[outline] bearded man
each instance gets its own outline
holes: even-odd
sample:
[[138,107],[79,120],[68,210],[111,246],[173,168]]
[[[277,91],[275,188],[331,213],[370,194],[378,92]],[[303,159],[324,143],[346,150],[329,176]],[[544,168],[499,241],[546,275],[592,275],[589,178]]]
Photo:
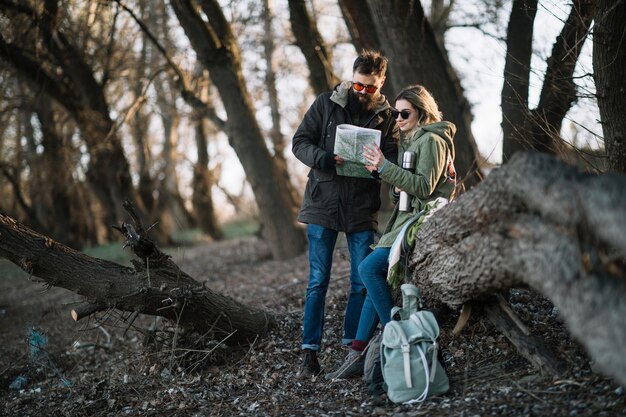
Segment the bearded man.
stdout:
[[337,175],[336,166],[344,163],[343,159],[333,153],[337,125],[348,124],[382,131],[380,147],[387,161],[397,161],[399,129],[391,115],[392,108],[387,99],[380,91],[384,83],[388,59],[376,51],[363,50],[354,62],[352,80],[342,82],[332,91],[319,95],[305,115],[293,138],[292,151],[299,160],[311,167],[298,220],[306,224],[309,244],[309,276],[304,311],[302,345],[303,357],[297,376],[302,379],[317,375],[321,372],[317,354],[321,348],[324,324],[325,299],[330,279],[334,249],[339,232],[344,232],[347,241],[351,264],[350,285],[344,319],[344,332],[342,344],[349,345],[354,340],[362,307],[365,299],[366,291],[358,272],[358,264],[370,253],[378,225],[377,214],[381,204],[380,195],[380,182],[374,171],[371,178],[363,178]]

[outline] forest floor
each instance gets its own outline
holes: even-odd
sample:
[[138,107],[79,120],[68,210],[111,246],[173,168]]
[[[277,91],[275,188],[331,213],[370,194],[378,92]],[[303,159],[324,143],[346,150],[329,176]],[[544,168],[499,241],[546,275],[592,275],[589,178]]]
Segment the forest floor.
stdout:
[[[76,323],[70,318],[70,310],[81,300],[80,296],[59,288],[46,288],[19,271],[5,260],[0,260],[0,416],[228,416],[234,415],[315,416],[373,415],[388,416],[626,416],[626,396],[622,387],[597,372],[578,343],[569,338],[558,312],[550,302],[526,289],[511,290],[507,296],[515,310],[536,335],[540,336],[567,364],[568,371],[557,378],[543,375],[517,353],[510,343],[480,313],[475,313],[459,336],[450,336],[459,312],[451,312],[441,319],[441,343],[452,387],[447,394],[430,398],[420,405],[373,404],[361,379],[328,382],[321,376],[315,380],[299,381],[295,377],[300,361],[301,320],[308,267],[306,254],[289,261],[272,261],[268,247],[254,237],[213,244],[201,244],[170,251],[182,269],[214,289],[250,305],[263,306],[274,312],[278,324],[269,335],[244,348],[232,349],[214,341],[189,350],[182,335],[176,347],[155,350],[145,346],[145,329],[155,323],[153,318],[140,316],[129,328],[127,316],[112,312]],[[346,352],[340,346],[343,312],[349,280],[349,266],[345,245],[338,243],[330,290],[327,299],[325,340],[320,359],[324,372],[336,369],[343,360]],[[33,351],[28,345],[35,339],[43,349]]]

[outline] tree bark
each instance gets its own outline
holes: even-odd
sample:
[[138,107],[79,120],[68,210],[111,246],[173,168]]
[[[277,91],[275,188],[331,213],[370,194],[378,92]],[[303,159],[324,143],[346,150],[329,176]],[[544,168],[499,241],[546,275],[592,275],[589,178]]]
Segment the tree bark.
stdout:
[[305,0],[288,0],[290,16],[291,28],[298,46],[301,50],[307,62],[309,70],[309,77],[311,85],[316,95],[321,94],[334,88],[340,81],[333,71],[330,53],[324,41],[307,9]]
[[596,7],[593,43],[593,64],[597,98],[604,138],[605,147],[608,157],[610,169],[619,172],[626,172],[626,118],[623,113],[626,106],[626,46],[625,37],[626,5],[625,1],[599,0]]
[[[153,192],[156,187],[155,182],[151,176],[150,169],[152,162],[148,140],[149,119],[144,110],[143,105],[146,100],[145,93],[145,80],[147,79],[146,72],[153,58],[152,54],[149,55],[148,39],[144,33],[141,39],[141,47],[138,56],[135,61],[136,63],[132,90],[135,102],[132,107],[136,109],[131,116],[131,132],[135,147],[136,162],[138,167],[139,178],[138,189],[139,195],[147,212],[154,218],[155,210],[157,203]],[[139,2],[141,10],[141,14],[145,15],[145,8],[142,2]]]
[[209,168],[208,140],[209,134],[209,127],[206,119],[199,115],[194,119],[195,127],[195,134],[198,157],[193,172],[193,190],[192,201],[198,222],[202,231],[215,240],[220,240],[223,236],[221,228],[217,220],[214,203],[212,197],[212,187],[215,182],[214,176]]
[[453,9],[455,4],[455,0],[451,0],[446,5],[444,0],[432,0],[431,3],[429,20],[433,29],[433,32],[441,48],[445,47],[445,33],[448,28],[448,22],[450,14]]
[[[281,119],[280,105],[276,80],[276,70],[273,57],[275,48],[275,36],[273,28],[274,15],[269,0],[263,0],[264,15],[263,20],[263,25],[265,32],[263,39],[263,49],[266,62],[266,71],[265,75],[266,87],[270,109],[272,125],[269,134],[273,146],[275,162],[278,166],[279,171],[284,172],[288,172],[288,164],[285,154],[286,142],[281,130]],[[302,200],[302,196],[295,187],[291,187],[292,197],[292,203],[295,208]],[[340,81],[331,73],[332,77],[330,88]],[[318,45],[321,47],[326,47],[323,45]]]
[[562,154],[566,149],[566,145],[561,138],[560,132],[563,120],[577,98],[577,89],[573,79],[575,67],[588,34],[595,10],[595,0],[574,0],[570,13],[553,47],[551,55],[547,62],[547,66],[539,102],[537,108],[531,111],[531,120],[533,124],[531,139],[533,143],[532,149],[555,154]]
[[[55,0],[46,0],[44,11],[40,14],[26,6],[14,6],[9,8],[32,21],[39,29],[40,38],[37,44],[23,47],[15,42],[9,43],[0,34],[0,56],[11,64],[16,70],[17,74],[25,79],[33,86],[33,90],[42,92],[60,103],[72,116],[80,128],[89,152],[90,159],[87,178],[103,209],[103,224],[115,224],[124,214],[120,208],[125,200],[138,201],[138,197],[131,180],[129,165],[109,114],[109,110],[103,87],[96,80],[92,69],[84,59],[82,54],[60,29],[57,13],[58,6]],[[114,235],[107,229],[111,240]],[[40,46],[45,46],[44,50],[39,51]]]
[[[196,226],[196,220],[186,207],[183,199],[180,193],[178,177],[176,166],[179,157],[177,149],[179,136],[178,128],[180,124],[181,117],[176,105],[176,83],[173,79],[175,74],[170,69],[159,74],[158,80],[154,85],[157,95],[157,103],[163,128],[163,146],[161,162],[161,185],[159,195],[159,204],[164,208],[164,213],[170,213],[172,225],[182,231]],[[168,9],[164,0],[157,0],[155,6],[155,12],[148,14],[153,27],[161,28],[158,33],[162,42],[169,51],[175,50],[170,35],[170,29],[168,25]],[[164,63],[160,60],[152,59],[152,72],[156,73]],[[146,47],[156,54],[156,47],[147,42]]]
[[460,82],[447,58],[446,52],[440,48],[419,1],[392,0],[384,1],[368,0],[366,3],[372,16],[376,16],[374,23],[382,51],[390,58],[389,65],[396,84],[403,87],[418,83],[423,85],[432,92],[446,120],[453,122],[457,128],[455,139],[456,156],[455,165],[460,178],[468,188],[480,180],[481,176],[479,172],[478,151],[471,129],[472,118],[469,104],[464,96]]
[[517,151],[532,149],[553,154],[560,154],[566,146],[560,135],[561,126],[564,118],[577,98],[576,86],[573,80],[574,70],[591,24],[595,5],[593,1],[585,0],[574,0],[569,16],[553,46],[552,53],[547,62],[547,67],[538,105],[535,109],[530,110],[528,101],[532,48],[532,30],[537,7],[537,0],[520,0],[514,2],[507,33],[507,55],[504,74],[505,81],[502,92],[503,132],[503,160],[507,160]]
[[561,376],[566,368],[565,363],[559,358],[539,339],[532,335],[528,329],[515,314],[510,307],[504,297],[498,294],[497,296],[483,303],[482,307],[486,316],[496,328],[500,332],[507,337],[516,348],[520,354],[542,371],[547,373],[555,377]]
[[225,340],[228,345],[245,344],[266,333],[273,324],[273,317],[266,311],[244,305],[229,297],[213,292],[181,270],[145,236],[142,227],[122,224],[122,229],[128,241],[140,260],[133,262],[134,268],[127,267],[111,262],[87,256],[25,227],[7,215],[0,213],[0,256],[5,257],[31,275],[41,278],[49,285],[61,287],[85,296],[93,308],[85,307],[73,314],[77,319],[89,312],[110,308],[164,317],[176,323],[185,329],[203,334],[210,333],[216,340]]
[[575,169],[545,154],[519,153],[507,164],[491,173],[484,182],[439,211],[416,234],[417,244],[411,256],[410,267],[413,271],[412,281],[421,288],[426,299],[440,301],[455,308],[470,300],[482,299],[492,293],[526,283],[549,298],[560,311],[571,334],[579,340],[600,367],[622,384],[626,384],[626,358],[623,354],[623,347],[626,343],[626,325],[623,319],[626,311],[626,177],[618,174],[593,175],[580,173]]
[[[97,228],[86,207],[88,203],[85,199],[85,195],[81,191],[82,184],[77,183],[74,179],[71,167],[75,165],[73,161],[72,148],[69,138],[57,129],[56,115],[47,97],[40,96],[35,103],[35,110],[41,127],[43,152],[40,166],[42,171],[48,174],[48,187],[45,191],[50,201],[48,208],[48,221],[50,225],[50,233],[52,237],[76,249],[81,249],[84,244],[92,244],[97,243]],[[58,169],[59,165],[69,169]]]
[[[168,200],[166,194],[168,190],[159,188],[158,183],[153,174],[153,159],[150,151],[151,147],[149,131],[150,121],[150,116],[144,109],[144,105],[147,101],[146,90],[150,82],[147,73],[155,58],[147,35],[143,33],[141,39],[141,48],[138,56],[135,61],[134,76],[132,87],[134,102],[129,111],[130,115],[131,133],[135,146],[137,169],[139,176],[138,187],[138,194],[149,218],[160,219],[151,230],[152,236],[163,245],[171,245],[172,221],[169,214],[166,214],[167,206],[160,204],[162,200]],[[154,10],[150,6],[147,14],[144,2],[138,2],[142,15],[153,14]]]
[[[339,5],[341,9],[343,17],[357,52],[359,52],[364,49],[377,50],[382,48],[377,32],[371,29],[375,26],[375,20],[372,15],[367,4],[361,0],[339,0]],[[392,69],[388,68],[386,79],[381,91],[391,102],[401,87],[395,80]]]
[[208,70],[214,84],[218,90],[228,117],[226,128],[230,143],[237,154],[252,188],[260,213],[263,235],[271,247],[272,254],[275,259],[284,259],[296,256],[304,251],[306,244],[305,236],[296,224],[296,209],[292,201],[292,186],[288,179],[288,173],[280,169],[271,157],[255,115],[254,109],[242,75],[240,50],[218,3],[213,0],[204,0],[199,3],[208,21],[203,20],[195,7],[195,0],[172,0],[171,4],[202,65]]
[[529,107],[528,103],[529,89],[529,81],[532,51],[534,22],[537,10],[537,0],[514,0],[508,25],[506,42],[507,46],[504,73],[504,82],[501,97],[503,140],[502,160],[506,161],[516,152],[532,148],[529,139],[531,135],[527,124],[529,117]]

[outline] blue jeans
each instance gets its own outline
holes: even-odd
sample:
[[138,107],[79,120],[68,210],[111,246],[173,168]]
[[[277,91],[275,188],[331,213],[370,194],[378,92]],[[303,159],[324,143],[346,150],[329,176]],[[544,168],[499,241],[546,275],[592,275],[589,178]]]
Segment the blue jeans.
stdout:
[[379,321],[384,325],[388,323],[391,319],[391,310],[393,306],[391,291],[387,282],[388,259],[390,248],[376,248],[371,254],[367,256],[359,266],[359,273],[367,291],[367,296],[363,306],[356,336],[356,340],[365,341],[369,341],[373,335]]
[[[333,253],[337,238],[339,232],[317,225],[307,224],[307,234],[309,242],[309,266],[310,272],[304,311],[303,338],[302,349],[320,350],[324,324],[325,298],[329,284],[332,265]],[[361,262],[371,251],[370,247],[374,240],[374,230],[346,233],[351,265],[350,282],[350,290],[344,318],[344,329],[343,344],[348,344],[355,338],[361,312],[365,297],[365,288],[358,273],[358,267]]]

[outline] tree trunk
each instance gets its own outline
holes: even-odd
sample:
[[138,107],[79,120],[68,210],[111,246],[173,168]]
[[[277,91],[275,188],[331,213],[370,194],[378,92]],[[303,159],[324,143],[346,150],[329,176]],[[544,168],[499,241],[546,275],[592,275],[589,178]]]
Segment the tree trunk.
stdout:
[[445,33],[448,28],[448,20],[456,0],[452,0],[446,5],[444,0],[432,0],[431,3],[429,20],[433,29],[434,35],[440,47],[445,49]]
[[471,186],[480,180],[478,152],[471,128],[471,118],[470,106],[464,96],[459,80],[447,58],[446,52],[439,47],[432,30],[419,1],[391,0],[383,2],[374,0],[367,0],[367,4],[372,15],[376,17],[374,24],[383,52],[390,58],[389,65],[396,84],[403,87],[418,83],[423,85],[432,92],[446,120],[453,122],[457,128],[455,139],[456,156],[455,165],[462,181],[467,186]]
[[614,173],[597,176],[580,173],[573,168],[545,154],[519,153],[507,164],[491,173],[484,182],[439,211],[420,228],[415,239],[417,244],[411,256],[412,281],[421,288],[426,300],[438,300],[455,308],[470,300],[482,299],[494,292],[522,284],[528,284],[550,299],[559,310],[571,334],[578,339],[598,365],[622,384],[626,384],[626,357],[622,354],[626,342],[626,282],[626,177]]
[[[38,25],[41,38],[37,44],[23,47],[16,43],[8,43],[0,34],[0,56],[5,59],[15,68],[18,75],[30,82],[34,90],[47,95],[61,104],[72,116],[81,130],[89,152],[90,159],[87,178],[102,207],[102,223],[108,225],[115,224],[124,214],[121,208],[124,200],[138,201],[136,191],[131,181],[129,165],[109,114],[109,110],[104,93],[104,87],[96,81],[93,70],[83,58],[83,56],[60,29],[64,26],[57,23],[57,10],[58,6],[55,0],[46,0],[45,9],[41,14],[24,6],[13,10],[33,21],[32,25]],[[39,53],[35,50],[45,45],[45,53]],[[108,238],[113,239],[113,233],[107,228]],[[42,60],[37,62],[31,57],[35,57]]]
[[140,260],[134,262],[134,269],[111,262],[93,258],[73,250],[25,227],[4,214],[0,213],[0,256],[5,257],[31,275],[41,278],[50,285],[61,287],[85,296],[93,307],[88,312],[93,312],[109,308],[164,317],[186,329],[202,334],[209,333],[217,340],[224,340],[228,345],[245,344],[266,333],[273,324],[273,318],[265,311],[244,305],[228,297],[215,293],[182,271],[144,235],[142,227],[123,224],[121,228]]
[[595,0],[574,0],[570,13],[553,47],[551,55],[547,62],[547,67],[538,105],[531,113],[531,120],[533,124],[533,131],[531,136],[533,144],[532,149],[540,151],[559,155],[569,147],[561,138],[560,132],[563,120],[577,98],[577,89],[573,79],[575,67],[584,43],[588,35],[595,9]]
[[[371,29],[375,27],[375,21],[366,3],[361,0],[339,0],[339,5],[341,9],[343,17],[357,52],[359,52],[364,49],[377,50],[381,50],[381,43],[375,30]],[[401,87],[395,80],[393,71],[388,71],[385,82],[381,91],[391,102]]]
[[569,15],[553,47],[551,56],[547,61],[547,66],[538,107],[529,111],[528,95],[532,48],[532,30],[537,9],[537,0],[520,0],[514,2],[507,34],[507,56],[504,75],[505,80],[502,92],[503,130],[503,160],[507,160],[517,151],[531,149],[553,154],[560,154],[566,145],[560,137],[561,126],[565,116],[577,98],[576,86],[573,80],[574,71],[591,23],[594,9],[594,2],[587,0],[575,0]]
[[[169,101],[164,96],[165,92],[163,88],[159,87],[156,88],[158,96],[157,101],[160,111],[161,121],[163,125],[163,147],[161,155],[162,166],[161,167],[162,179],[159,194],[159,204],[163,206],[164,214],[167,212],[171,213],[173,226],[180,230],[188,229],[196,225],[196,219],[187,209],[179,190],[178,177],[176,169],[176,163],[178,159],[177,145],[178,143],[178,127],[180,123],[180,116],[175,108],[168,104],[175,100]],[[165,84],[171,84],[168,78]],[[158,85],[163,84],[159,82]]]
[[509,21],[506,40],[507,48],[504,72],[504,82],[501,97],[503,140],[502,160],[507,161],[514,153],[531,148],[531,144],[529,140],[531,133],[527,123],[529,118],[529,107],[528,103],[529,89],[529,81],[532,51],[534,22],[537,10],[537,0],[514,0]]
[[202,116],[197,115],[195,121],[195,134],[198,158],[193,170],[193,192],[192,201],[198,222],[202,231],[215,240],[220,240],[223,236],[222,231],[217,220],[214,203],[212,197],[212,187],[215,182],[213,175],[208,166],[209,162],[208,147],[208,123]]
[[280,169],[271,157],[256,119],[253,106],[243,78],[240,51],[235,39],[218,3],[213,0],[201,1],[201,6],[208,19],[206,23],[194,7],[194,2],[190,0],[172,0],[171,4],[202,65],[208,70],[213,82],[220,94],[228,119],[226,128],[231,145],[237,154],[252,188],[260,213],[264,237],[270,246],[274,259],[284,259],[296,256],[304,251],[306,244],[305,236],[296,224],[296,208],[293,204],[291,188],[287,172]]
[[333,71],[330,53],[321,35],[318,30],[315,22],[311,17],[307,9],[305,0],[288,0],[290,16],[291,28],[298,46],[301,50],[307,62],[309,70],[309,75],[310,83],[316,95],[321,94],[334,88],[340,81]]
[[[172,244],[171,233],[172,222],[169,215],[165,214],[167,207],[159,202],[167,190],[158,188],[158,184],[151,171],[153,160],[150,149],[151,148],[149,131],[150,117],[144,110],[144,105],[147,99],[145,90],[148,77],[146,73],[154,57],[147,37],[144,33],[141,40],[142,46],[138,57],[134,75],[133,86],[134,103],[129,111],[132,137],[134,141],[137,167],[139,178],[137,192],[148,217],[160,220],[151,229],[151,235],[159,242],[164,245]],[[145,15],[144,4],[140,2],[141,14]]]
[[[263,0],[264,14],[263,22],[265,33],[263,40],[263,47],[266,63],[267,61],[265,78],[271,115],[272,124],[269,135],[273,145],[275,162],[280,172],[288,172],[288,164],[285,154],[286,142],[281,130],[281,119],[280,106],[276,82],[276,74],[273,56],[275,48],[275,36],[273,28],[273,14],[269,0]],[[295,208],[302,200],[302,196],[295,187],[291,187],[292,196],[292,203]],[[339,80],[331,74],[333,79],[330,81],[332,88]],[[320,48],[325,46],[321,43]]]
[[608,156],[610,169],[619,172],[626,172],[626,118],[623,113],[626,108],[626,48],[624,23],[626,19],[626,5],[625,1],[599,0],[596,7],[594,31],[593,64],[597,98],[600,114],[606,152]]
[[[85,244],[92,244],[97,243],[97,231],[85,207],[85,196],[80,191],[80,186],[74,179],[71,167],[75,166],[72,153],[72,147],[68,136],[57,130],[56,115],[48,99],[41,95],[35,104],[35,110],[41,126],[43,152],[40,166],[42,171],[48,174],[47,192],[51,203],[48,207],[48,220],[51,227],[50,232],[52,237],[76,249],[80,249]],[[68,168],[58,170],[59,166]]]
[[[165,71],[159,75],[158,81],[154,85],[157,95],[157,103],[163,127],[163,148],[161,156],[161,177],[159,197],[159,203],[163,208],[163,213],[171,216],[172,225],[179,230],[185,230],[196,226],[196,219],[185,206],[184,201],[180,193],[178,177],[176,166],[179,157],[177,149],[179,136],[178,129],[181,117],[176,106],[176,94],[177,90],[176,83],[173,79],[174,75],[172,71]],[[164,0],[156,0],[153,5],[154,10],[149,15],[152,27],[160,28],[158,33],[161,40],[168,50],[174,50],[170,35],[170,29],[168,25],[168,9]],[[164,63],[156,58],[151,61],[152,66],[151,71],[156,73]],[[146,43],[146,47],[155,55],[156,49],[151,43]]]
[[[135,68],[134,78],[132,88],[135,102],[132,107],[135,109],[130,119],[131,125],[131,132],[135,147],[136,160],[139,176],[138,192],[144,207],[151,217],[155,218],[154,211],[157,206],[154,195],[155,185],[150,173],[151,160],[150,149],[148,141],[148,130],[150,121],[143,108],[143,104],[146,100],[144,94],[146,75],[146,69],[150,64],[148,56],[149,49],[147,39],[144,33],[141,40],[141,46],[139,54],[136,60],[137,64]],[[142,2],[139,2],[143,16],[145,13]]]

